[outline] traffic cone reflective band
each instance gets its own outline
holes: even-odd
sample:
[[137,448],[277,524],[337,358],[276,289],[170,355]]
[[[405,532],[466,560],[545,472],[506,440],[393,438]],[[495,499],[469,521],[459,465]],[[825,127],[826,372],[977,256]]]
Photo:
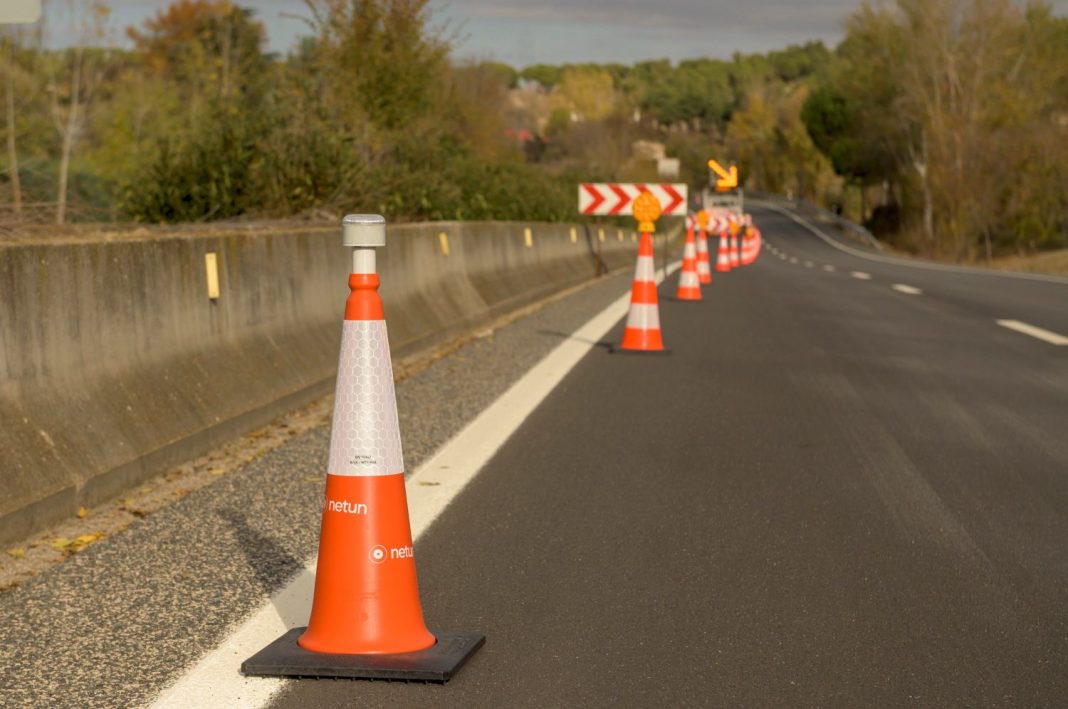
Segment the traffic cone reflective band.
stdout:
[[294,629],[242,665],[245,674],[445,680],[485,642],[481,635],[440,633],[438,639],[426,628],[419,596],[404,477],[404,466],[387,333],[373,248],[385,245],[385,220],[377,215],[348,215],[343,222],[343,243],[353,247],[353,269],[348,281],[351,292],[346,303],[335,396],[315,586],[308,628]]
[[658,352],[665,351],[661,333],[652,239],[650,233],[643,233],[641,237],[626,327],[620,349],[629,351]]
[[682,265],[679,282],[676,292],[676,299],[686,301],[698,301],[702,300],[699,277],[697,271],[697,260],[695,242],[692,231],[689,231],[685,243]]
[[731,231],[729,247],[729,255],[730,265],[732,269],[740,267],[741,263],[739,241],[736,229],[732,228]]
[[717,257],[716,271],[720,272],[729,272],[731,269],[729,239],[727,232],[723,231],[720,235]]
[[699,282],[703,285],[711,284],[712,277],[709,252],[707,242],[707,236],[704,229],[699,229],[696,243],[697,261],[697,271]]

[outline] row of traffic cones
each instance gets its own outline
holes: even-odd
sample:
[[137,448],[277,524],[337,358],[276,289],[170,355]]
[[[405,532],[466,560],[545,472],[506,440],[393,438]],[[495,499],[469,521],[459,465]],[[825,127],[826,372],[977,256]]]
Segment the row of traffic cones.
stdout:
[[[321,526],[317,571],[308,627],[292,629],[242,664],[242,673],[258,676],[374,678],[446,682],[486,641],[479,633],[431,632],[426,626],[420,601],[406,494],[403,459],[386,324],[379,289],[375,250],[386,245],[385,220],[379,215],[349,215],[343,220],[342,243],[352,249],[352,263],[342,336]],[[651,224],[644,221],[622,351],[664,352],[659,316]],[[696,239],[692,222],[687,232],[682,273],[676,297],[680,300],[702,300],[700,285],[712,283],[707,237],[702,224]],[[729,245],[721,233],[716,271],[752,262],[759,253],[759,231],[738,241],[734,228]]]
[[[660,325],[657,291],[654,274],[652,237],[643,232],[632,289],[631,304],[623,339],[619,349],[624,352],[666,352]],[[694,302],[703,300],[701,286],[711,284],[712,274],[705,225],[708,221],[707,214],[688,217],[681,269],[675,300]],[[761,250],[761,238],[759,230],[753,226],[749,214],[730,218],[729,227],[720,233],[715,271],[724,273],[755,262]]]

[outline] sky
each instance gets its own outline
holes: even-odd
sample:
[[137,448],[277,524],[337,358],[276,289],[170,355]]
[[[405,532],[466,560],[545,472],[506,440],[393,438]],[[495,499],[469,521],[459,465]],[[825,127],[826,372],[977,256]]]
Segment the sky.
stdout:
[[[519,68],[537,63],[600,62],[632,63],[643,59],[728,58],[734,51],[763,52],[810,40],[821,40],[833,47],[841,38],[843,21],[859,4],[857,0],[431,0],[433,23],[454,39],[455,56],[464,59],[503,61]],[[298,17],[308,15],[302,0],[238,0],[238,4],[254,7],[267,28],[270,50],[284,54],[308,28]],[[116,38],[123,39],[125,26],[138,24],[168,5],[170,0],[111,0]],[[1068,14],[1068,0],[1052,2],[1058,15]]]

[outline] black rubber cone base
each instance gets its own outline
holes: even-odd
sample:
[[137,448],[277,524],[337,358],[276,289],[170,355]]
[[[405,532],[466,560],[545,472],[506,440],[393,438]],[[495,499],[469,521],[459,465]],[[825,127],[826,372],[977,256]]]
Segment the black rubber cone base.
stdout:
[[637,355],[642,356],[662,356],[671,354],[671,351],[668,347],[661,350],[641,350],[625,349],[618,345],[614,344],[608,347],[608,352],[612,354]]
[[475,633],[442,633],[431,631],[437,639],[436,644],[424,650],[411,653],[380,655],[354,655],[311,652],[300,647],[296,641],[306,628],[294,628],[243,663],[240,670],[244,675],[319,678],[379,679],[399,681],[448,682],[485,642],[485,636]]

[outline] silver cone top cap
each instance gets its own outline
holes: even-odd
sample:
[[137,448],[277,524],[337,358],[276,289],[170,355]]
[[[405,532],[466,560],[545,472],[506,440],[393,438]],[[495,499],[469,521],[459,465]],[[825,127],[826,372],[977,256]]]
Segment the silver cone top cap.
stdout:
[[342,234],[343,245],[353,247],[385,247],[385,220],[383,216],[372,214],[350,214],[343,217]]

